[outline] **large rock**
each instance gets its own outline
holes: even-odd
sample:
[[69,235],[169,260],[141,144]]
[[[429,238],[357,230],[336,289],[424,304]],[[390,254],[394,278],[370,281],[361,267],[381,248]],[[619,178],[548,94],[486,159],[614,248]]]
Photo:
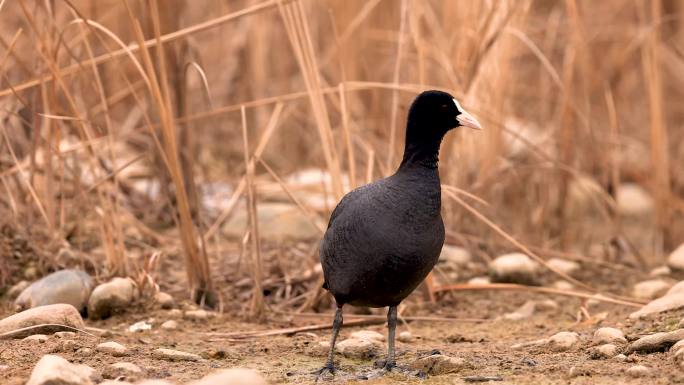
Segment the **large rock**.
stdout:
[[44,355],[38,362],[34,368],[26,385],[93,385],[95,380],[98,376],[93,368],[83,365],[72,364],[63,358],[55,355]]
[[668,263],[669,267],[675,270],[684,270],[684,243],[676,249],[668,256]]
[[[286,203],[262,203],[257,206],[257,214],[259,225],[259,235],[266,239],[284,241],[303,241],[317,239],[322,235],[318,228],[311,221],[299,208],[297,205]],[[236,239],[241,239],[244,235],[247,227],[248,219],[247,212],[243,210],[233,215],[231,219],[223,226],[223,230],[227,236]],[[322,221],[315,219],[319,227],[324,229],[325,227]]]
[[93,287],[93,279],[86,273],[79,270],[61,270],[46,276],[32,284],[22,291],[15,301],[15,306],[20,310],[41,306],[55,304],[70,304],[80,311],[84,310],[86,306]]
[[665,295],[666,296],[667,296],[679,293],[684,293],[684,281],[681,281],[677,283],[670,288]]
[[187,385],[266,385],[267,381],[255,370],[243,368],[233,368],[231,369],[226,369],[217,371],[208,375],[197,381],[193,382]]
[[380,356],[383,346],[381,342],[375,339],[359,338],[348,338],[336,344],[336,350],[344,356],[349,358],[364,359],[374,358]]
[[659,279],[654,279],[640,282],[634,285],[632,294],[635,298],[651,300],[659,297],[664,294],[671,288],[672,284],[666,281]]
[[102,319],[123,310],[127,309],[137,297],[137,287],[133,280],[129,278],[114,278],[108,282],[100,285],[93,290],[88,303],[88,317],[94,319]]
[[[83,320],[76,308],[68,304],[55,304],[37,307],[15,314],[0,321],[0,333],[3,333],[33,326],[40,325],[63,325],[80,329],[84,328]],[[12,336],[15,338],[23,338],[27,336],[39,333],[48,334],[66,329],[61,326],[44,326],[46,327],[34,328],[21,333],[17,333]]]
[[630,314],[629,318],[634,319],[638,319],[649,315],[663,312],[678,309],[684,307],[684,293],[680,292],[663,296],[650,302],[637,311]]
[[499,256],[490,263],[490,274],[494,282],[514,283],[525,284],[535,284],[537,281],[538,264],[532,260],[527,255],[520,253],[512,253]]

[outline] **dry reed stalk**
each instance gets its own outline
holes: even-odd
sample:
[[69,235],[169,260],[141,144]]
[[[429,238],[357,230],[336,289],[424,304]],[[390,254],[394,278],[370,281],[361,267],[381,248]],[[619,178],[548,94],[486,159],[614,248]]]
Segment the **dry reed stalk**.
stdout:
[[[137,52],[142,48],[151,48],[160,43],[166,43],[203,31],[219,26],[231,21],[275,7],[283,3],[289,2],[295,0],[268,0],[229,14],[172,32],[156,38],[145,40],[109,53],[98,56],[92,61],[84,61],[59,69],[58,72],[60,76],[72,75],[78,72],[81,67],[86,65],[93,64],[98,65],[115,58]],[[52,80],[50,74],[45,74],[39,77],[29,80],[0,91],[0,98],[14,94],[37,86],[43,83]]]
[[[397,32],[398,38],[397,48],[393,73],[393,83],[397,86],[399,83],[401,71],[401,66],[404,50],[407,20],[407,15],[409,11],[409,5],[408,0],[401,0],[400,11],[400,25]],[[387,173],[388,171],[393,169],[394,158],[397,136],[398,102],[398,93],[395,89],[392,93],[392,100],[390,118],[389,145],[387,158],[385,168]]]
[[357,186],[355,153],[352,141],[352,137],[349,126],[349,114],[347,106],[347,98],[345,90],[344,83],[340,83],[339,87],[340,107],[340,112],[342,120],[342,127],[344,135],[345,145],[347,150],[348,160],[348,169],[349,175],[348,177],[350,189],[353,189]]
[[[654,26],[654,30],[648,35],[648,43],[641,46],[643,74],[647,87],[650,118],[650,150],[652,173],[652,187],[656,204],[656,219],[660,238],[655,246],[656,256],[662,259],[664,255],[664,248],[669,248],[673,246],[670,232],[671,216],[669,204],[671,194],[670,185],[669,142],[667,127],[663,111],[663,86],[660,54],[661,36],[658,26]],[[643,2],[643,15],[650,15],[650,23],[657,23],[662,16],[662,12],[660,2]]]
[[257,200],[254,185],[254,171],[255,165],[249,151],[246,109],[242,107],[241,111],[243,144],[244,149],[245,179],[247,194],[247,204],[249,237],[251,248],[250,252],[251,260],[251,272],[253,283],[253,289],[250,307],[250,314],[253,319],[259,320],[263,319],[265,307],[262,285],[262,266],[261,247],[258,226],[259,219],[257,209]]
[[341,199],[343,192],[341,177],[341,171],[326,105],[322,90],[322,86],[315,52],[314,51],[305,13],[301,1],[296,0],[290,4],[279,4],[280,13],[286,28],[286,31],[302,74],[310,101],[319,135],[326,165],[331,176],[333,193],[336,199]]
[[[203,249],[199,248],[194,224],[191,217],[190,208],[180,164],[173,113],[168,88],[166,70],[164,63],[163,46],[160,40],[157,0],[151,0],[151,7],[157,50],[157,58],[160,64],[159,69],[160,80],[158,80],[149,52],[145,49],[140,51],[146,70],[146,74],[149,79],[149,90],[151,94],[161,121],[164,155],[167,162],[168,170],[175,188],[179,228],[182,244],[185,252],[186,270],[192,299],[199,303],[204,303],[211,307],[215,306],[217,301],[209,271],[209,261]],[[126,0],[123,0],[136,38],[140,47],[144,47],[144,39],[142,30],[138,21],[133,14]]]
[[[616,201],[620,187],[620,167],[619,163],[620,155],[620,150],[618,118],[614,97],[609,85],[607,85],[604,93],[610,126],[610,130],[609,139],[610,143],[609,160],[609,182],[612,187],[612,196]],[[611,211],[616,237],[621,233],[620,215],[616,208]]]

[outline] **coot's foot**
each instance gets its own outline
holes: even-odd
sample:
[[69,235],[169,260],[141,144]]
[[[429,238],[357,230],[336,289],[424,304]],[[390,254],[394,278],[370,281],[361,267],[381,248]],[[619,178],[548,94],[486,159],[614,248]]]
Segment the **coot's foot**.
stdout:
[[310,374],[315,376],[315,381],[317,382],[322,379],[328,375],[332,377],[334,377],[337,372],[338,374],[338,367],[337,369],[331,361],[321,368],[310,373]]

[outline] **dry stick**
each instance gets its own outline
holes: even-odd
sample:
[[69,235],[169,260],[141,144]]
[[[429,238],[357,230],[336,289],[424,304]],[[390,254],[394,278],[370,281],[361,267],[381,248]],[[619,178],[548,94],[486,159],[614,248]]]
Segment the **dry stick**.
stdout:
[[[400,318],[406,321],[416,321],[439,322],[457,322],[478,323],[492,321],[491,319],[469,318],[438,317],[426,316],[401,316]],[[306,313],[284,312],[275,311],[275,313],[294,317],[315,318],[327,317],[332,318],[334,314],[316,313]],[[388,318],[383,315],[365,315],[353,314],[346,317],[352,318],[381,320],[385,320]]]
[[[239,339],[261,337],[273,336],[287,334],[293,334],[303,332],[329,329],[332,327],[332,323],[328,323],[324,324],[319,324],[300,327],[295,327],[280,329],[247,331],[247,332],[222,333],[220,332],[198,333],[203,335],[215,337],[223,337]],[[369,325],[382,324],[386,322],[386,317],[384,317],[380,320],[368,319],[345,321],[343,326],[347,327],[354,326],[364,326]]]
[[248,218],[250,233],[252,278],[254,283],[250,312],[252,317],[257,319],[261,319],[264,313],[264,299],[262,287],[262,269],[260,245],[260,240],[258,228],[258,221],[257,206],[254,188],[254,160],[250,159],[249,150],[246,111],[244,107],[241,110],[244,159],[246,169],[245,176],[247,191]]
[[[244,175],[243,176],[228,202],[225,208],[217,218],[204,235],[205,239],[211,238],[225,220],[229,217],[243,192],[246,184]],[[254,152],[254,158],[261,158],[262,155],[266,147],[278,126],[279,119],[284,105],[281,103],[277,103],[267,125],[259,140],[257,147]]]
[[[78,72],[81,67],[92,64],[98,65],[115,58],[139,51],[141,47],[149,48],[155,46],[159,43],[167,43],[189,35],[216,27],[230,21],[274,7],[281,3],[292,1],[293,0],[269,0],[243,9],[232,13],[163,35],[141,42],[137,44],[133,44],[115,51],[98,56],[91,60],[84,61],[59,69],[58,72],[59,76],[64,76],[73,74]],[[45,74],[39,77],[29,80],[0,91],[0,97],[5,97],[15,92],[19,92],[39,85],[52,79],[51,74]]]
[[637,301],[627,301],[608,297],[603,295],[591,294],[581,292],[544,287],[527,286],[525,285],[500,283],[498,284],[456,284],[440,286],[434,290],[438,292],[447,291],[464,291],[487,290],[520,290],[574,297],[589,299],[632,307],[641,308],[645,303]]
[[8,339],[17,338],[17,336],[20,336],[27,332],[33,333],[36,329],[51,328],[56,328],[78,332],[79,332],[92,337],[97,338],[99,337],[80,329],[71,326],[59,324],[40,324],[38,325],[34,325],[1,333],[0,334],[0,340],[4,339]]
[[348,152],[349,184],[350,189],[356,188],[356,166],[355,162],[354,149],[351,138],[351,134],[349,126],[349,113],[347,107],[347,101],[344,83],[339,83],[340,107],[340,112],[342,119],[342,125],[346,147]]

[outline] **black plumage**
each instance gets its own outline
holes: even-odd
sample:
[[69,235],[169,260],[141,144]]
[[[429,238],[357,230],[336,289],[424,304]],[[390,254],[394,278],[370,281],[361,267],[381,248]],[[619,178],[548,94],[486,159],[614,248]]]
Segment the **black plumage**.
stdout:
[[436,263],[444,242],[444,227],[441,215],[441,190],[438,169],[438,157],[440,145],[445,134],[457,126],[480,127],[476,120],[461,108],[457,101],[448,93],[437,91],[427,91],[420,94],[412,104],[408,114],[404,155],[398,170],[391,176],[358,188],[345,195],[332,213],[327,230],[320,245],[320,256],[325,279],[324,287],[332,293],[338,306],[333,327],[333,337],[327,365],[318,372],[334,372],[333,359],[334,345],[342,320],[342,305],[347,304],[375,307],[389,306],[388,317],[388,356],[383,369],[390,370],[396,365],[394,355],[394,335],[396,323],[396,306],[420,284]]

